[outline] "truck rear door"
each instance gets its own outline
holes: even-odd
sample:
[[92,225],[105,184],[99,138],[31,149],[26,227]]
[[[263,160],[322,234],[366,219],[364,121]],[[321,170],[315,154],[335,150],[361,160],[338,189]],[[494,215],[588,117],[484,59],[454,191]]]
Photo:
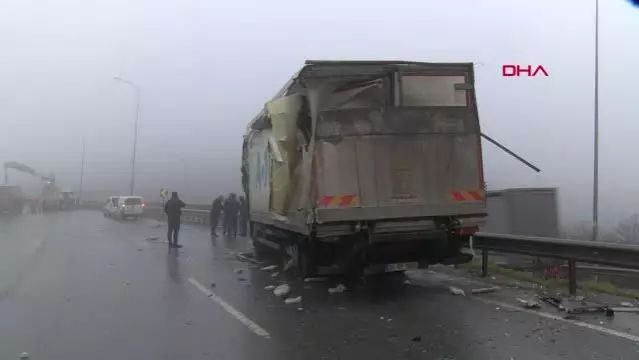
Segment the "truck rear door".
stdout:
[[326,101],[319,115],[316,136],[317,142],[315,154],[315,189],[318,221],[364,220],[479,214],[485,214],[484,189],[479,122],[472,83],[472,64],[464,67],[440,68],[435,67],[423,70],[398,71],[388,78],[380,80],[375,88],[369,80],[358,88],[352,85],[348,90],[335,92],[333,99]]

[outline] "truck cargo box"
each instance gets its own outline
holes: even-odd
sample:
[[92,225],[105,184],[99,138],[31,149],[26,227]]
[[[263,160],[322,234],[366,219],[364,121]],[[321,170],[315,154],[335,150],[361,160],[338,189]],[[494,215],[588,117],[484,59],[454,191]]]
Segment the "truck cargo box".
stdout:
[[352,264],[348,256],[370,263],[384,263],[410,260],[431,263],[469,260],[453,260],[469,237],[481,225],[486,214],[481,144],[472,63],[450,63],[309,61],[284,87],[249,124],[243,142],[242,179],[250,210],[251,234],[262,243],[291,252],[308,251],[318,262],[347,258],[342,264]]
[[245,156],[245,180],[252,213],[264,221],[278,221],[305,226],[311,223],[418,218],[438,216],[483,215],[485,211],[480,129],[473,86],[473,64],[309,62],[251,124],[246,137]]

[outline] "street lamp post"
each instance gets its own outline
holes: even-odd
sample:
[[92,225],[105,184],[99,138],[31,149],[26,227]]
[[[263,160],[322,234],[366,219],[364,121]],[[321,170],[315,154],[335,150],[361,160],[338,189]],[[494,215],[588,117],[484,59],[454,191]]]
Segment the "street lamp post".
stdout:
[[599,152],[599,102],[599,52],[599,0],[595,0],[595,34],[594,75],[595,76],[594,83],[594,155],[593,192],[593,212],[592,217],[593,227],[592,240],[595,241],[598,239],[598,178]]
[[139,117],[139,105],[140,91],[137,85],[123,78],[119,77],[114,77],[114,80],[122,82],[132,87],[135,91],[136,113],[134,126],[134,130],[133,147],[131,165],[130,193],[131,197],[134,195],[135,179],[136,156],[137,148],[138,129]]
[[84,177],[85,161],[85,139],[83,136],[82,141],[82,151],[81,160],[80,175],[79,192],[78,197],[78,201],[82,202],[83,188]]

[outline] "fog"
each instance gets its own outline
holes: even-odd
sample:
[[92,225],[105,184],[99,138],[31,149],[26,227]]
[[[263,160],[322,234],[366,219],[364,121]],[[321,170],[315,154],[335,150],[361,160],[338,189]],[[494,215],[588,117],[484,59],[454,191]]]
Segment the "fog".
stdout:
[[[16,160],[45,173],[53,172],[63,186],[78,190],[83,137],[86,143],[85,193],[98,197],[128,192],[135,110],[135,89],[112,78],[120,76],[136,84],[140,90],[140,117],[136,179],[136,191],[145,197],[157,197],[161,186],[180,191],[187,202],[208,203],[216,193],[240,190],[239,177],[241,137],[248,122],[306,59],[396,59],[422,61],[471,61],[477,63],[477,92],[483,131],[543,169],[537,174],[488,143],[484,143],[484,162],[488,187],[546,186],[559,187],[562,221],[566,223],[590,219],[592,207],[594,1],[573,0],[532,2],[520,0],[449,1],[399,0],[391,3],[358,0],[317,2],[240,0],[220,3],[202,0],[110,0],[106,1],[64,0],[53,1],[5,0],[0,1],[0,161]],[[637,186],[639,173],[635,164],[638,104],[630,90],[639,53],[631,52],[634,37],[639,31],[639,10],[621,0],[600,2],[600,216],[603,224],[610,224],[639,210]],[[501,64],[543,64],[550,77],[502,78]]]

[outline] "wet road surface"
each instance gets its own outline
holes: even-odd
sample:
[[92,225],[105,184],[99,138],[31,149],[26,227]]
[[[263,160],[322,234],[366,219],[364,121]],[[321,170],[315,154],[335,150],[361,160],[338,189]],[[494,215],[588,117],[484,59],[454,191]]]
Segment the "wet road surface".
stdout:
[[[507,291],[477,297],[452,295],[448,289],[449,284],[467,288],[476,284],[438,272],[417,272],[409,275],[412,284],[405,284],[405,277],[392,277],[364,284],[344,293],[330,294],[326,290],[336,282],[310,283],[287,280],[236,258],[236,252],[249,250],[245,240],[210,239],[206,229],[184,224],[180,236],[184,249],[169,251],[164,240],[164,227],[151,220],[119,221],[103,218],[100,212],[81,211],[0,220],[0,295],[0,359],[12,359],[27,351],[33,359],[61,360],[78,359],[149,359],[442,359],[637,359],[639,355],[638,335],[628,323],[637,323],[634,318],[620,318],[609,324],[596,318],[576,323],[519,309],[510,303],[514,296]],[[288,304],[263,287],[285,283],[291,286],[291,297],[302,296],[302,304]]]

